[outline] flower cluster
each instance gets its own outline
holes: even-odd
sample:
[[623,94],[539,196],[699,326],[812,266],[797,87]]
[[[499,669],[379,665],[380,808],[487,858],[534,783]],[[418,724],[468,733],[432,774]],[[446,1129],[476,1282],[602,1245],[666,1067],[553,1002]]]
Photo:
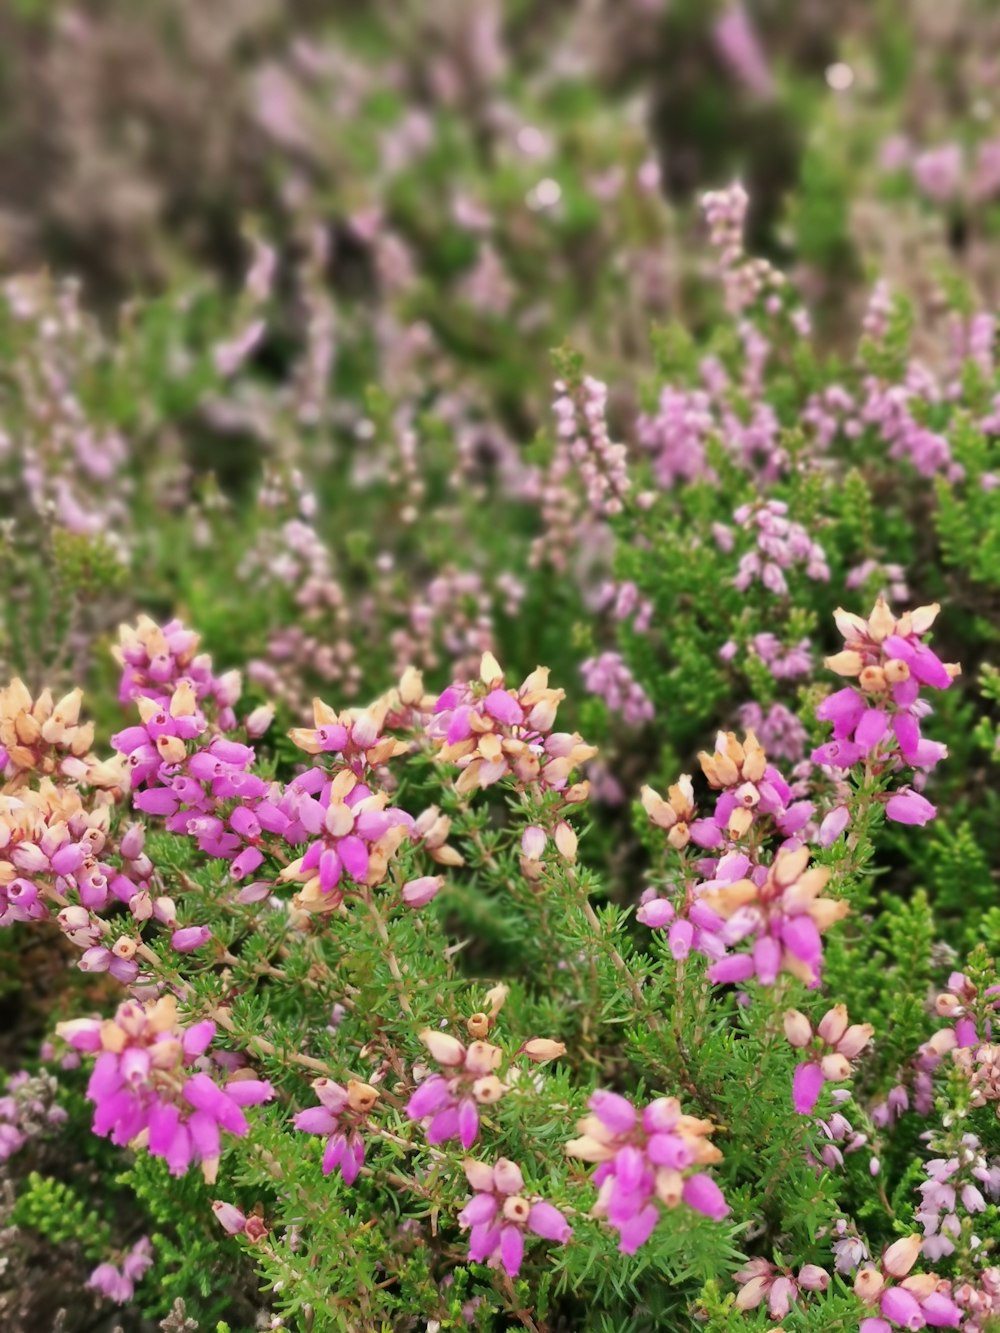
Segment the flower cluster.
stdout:
[[456,1037],[438,1030],[425,1029],[419,1036],[434,1060],[445,1068],[446,1073],[433,1073],[420,1084],[407,1102],[406,1113],[411,1120],[426,1121],[427,1140],[432,1146],[457,1137],[465,1149],[470,1148],[479,1135],[479,1105],[493,1105],[502,1098],[507,1089],[496,1073],[502,1062],[503,1052],[499,1047],[483,1040],[474,1040],[467,1046]]
[[733,585],[744,593],[758,577],[764,588],[777,595],[787,595],[788,589],[785,571],[797,565],[803,566],[806,577],[816,581],[829,581],[830,573],[823,548],[811,538],[805,528],[787,517],[788,507],[783,501],[767,500],[755,505],[747,504],[739,507],[733,514],[734,521],[740,528],[753,534],[757,548],[742,555]]
[[[387,696],[368,709],[337,713],[319,700],[313,702],[314,727],[292,729],[292,741],[307,754],[317,757],[330,754],[339,761],[333,775],[319,763],[286,783],[267,782],[251,770],[256,758],[254,747],[221,734],[220,726],[235,727],[232,705],[240,694],[234,672],[216,678],[208,655],[196,655],[197,639],[175,621],[162,630],[147,618],[136,631],[123,627],[123,696],[134,698],[141,722],[118,733],[112,740],[127,760],[132,777],[134,807],[164,820],[168,830],[190,836],[203,854],[229,861],[231,878],[239,882],[258,871],[270,854],[281,863],[276,882],[302,884],[295,903],[304,910],[324,912],[338,908],[347,892],[383,883],[393,857],[406,839],[419,840],[433,859],[449,865],[461,862],[445,844],[448,823],[429,811],[421,823],[390,805],[387,791],[373,789],[374,772],[408,748],[406,743],[380,733],[390,708],[404,703],[398,695]],[[425,876],[403,894],[410,906],[429,901],[441,882]],[[246,731],[255,736],[271,722],[269,708],[249,716]],[[407,706],[421,698],[423,691],[415,674],[401,686]],[[181,940],[188,949],[204,941],[204,936]],[[213,724],[202,707],[210,704],[216,709]]]
[[661,1208],[672,1209],[682,1203],[714,1220],[722,1220],[730,1211],[716,1182],[699,1168],[721,1160],[721,1152],[708,1140],[713,1129],[712,1122],[683,1114],[676,1097],[654,1099],[640,1114],[624,1096],[601,1089],[593,1094],[588,1104],[591,1112],[577,1126],[581,1136],[566,1144],[567,1155],[596,1164],[592,1179],[600,1189],[593,1212],[618,1232],[620,1251],[633,1254],[649,1237],[660,1216]]
[[25,1069],[8,1077],[0,1101],[0,1164],[22,1149],[30,1140],[55,1128],[67,1120],[67,1112],[55,1099],[57,1084],[51,1075],[43,1073],[33,1076]]
[[22,681],[15,677],[0,693],[0,774],[8,788],[17,788],[30,778],[49,778],[97,788],[115,787],[121,784],[123,775],[117,764],[97,760],[91,752],[94,736],[94,723],[80,721],[83,692],[78,687],[56,701],[49,690],[45,690],[34,700]]
[[[944,664],[923,641],[940,609],[935,603],[895,617],[883,597],[878,599],[868,619],[839,609],[834,616],[845,641],[843,650],[825,660],[828,669],[858,682],[829,695],[817,708],[817,718],[834,723],[833,739],[813,752],[813,761],[844,769],[864,760],[900,768],[906,765],[926,772],[946,754],[945,746],[922,737],[920,723],[932,710],[920,694],[921,686],[946,690],[961,670],[957,665]],[[934,807],[918,792],[906,788],[887,796],[886,813],[889,819],[908,824],[922,824],[935,815]]]
[[[147,616],[141,614],[134,628],[125,624],[119,630],[119,643],[113,651],[122,668],[118,699],[124,703],[144,697],[167,709],[176,688],[184,682],[200,708],[212,711],[219,731],[232,730],[237,723],[233,707],[241,695],[241,675],[236,670],[215,676],[210,655],[198,652],[199,636],[174,618],[162,627]],[[189,705],[184,712],[189,715],[196,711]]]
[[[769,867],[757,867],[748,877],[749,864],[746,857],[731,856],[718,866],[715,880],[702,883],[697,903],[709,916],[701,927],[725,946],[750,937],[754,939],[751,952],[722,955],[709,967],[709,979],[718,982],[742,982],[755,975],[762,984],[772,984],[781,970],[789,972],[810,986],[817,985],[822,964],[822,933],[848,913],[848,903],[821,895],[831,873],[827,867],[808,867],[810,852],[802,846],[794,851],[781,851]],[[718,924],[713,929],[712,916]]]
[[875,1030],[871,1024],[850,1024],[846,1005],[838,1004],[826,1012],[815,1029],[807,1016],[796,1010],[787,1010],[784,1016],[785,1035],[790,1045],[804,1054],[806,1058],[797,1065],[793,1081],[793,1103],[797,1113],[806,1115],[812,1113],[824,1082],[843,1082],[851,1076],[851,1063],[869,1043]]
[[923,1166],[928,1178],[917,1187],[922,1199],[914,1217],[924,1229],[923,1256],[932,1261],[954,1254],[962,1230],[959,1214],[974,1215],[986,1211],[986,1195],[994,1202],[1000,1195],[1000,1164],[989,1160],[978,1136],[966,1132],[952,1155],[929,1159]]
[[350,1078],[345,1087],[328,1078],[322,1077],[313,1081],[312,1085],[320,1100],[320,1105],[297,1112],[293,1121],[295,1128],[305,1132],[324,1136],[326,1140],[322,1162],[323,1175],[327,1175],[339,1168],[345,1184],[352,1185],[364,1163],[365,1147],[360,1131],[378,1097],[377,1089],[362,1081]]
[[92,1130],[121,1146],[131,1143],[146,1147],[152,1155],[164,1157],[172,1175],[183,1175],[193,1163],[200,1163],[205,1180],[215,1181],[221,1152],[221,1130],[241,1138],[249,1127],[242,1108],[266,1102],[274,1095],[270,1084],[238,1071],[222,1086],[214,1079],[205,1055],[215,1036],[215,1023],[206,1020],[184,1029],[178,1024],[176,1000],[166,995],[153,1004],[129,999],[120,1005],[113,1020],[79,1019],[58,1024],[57,1033],[78,1051],[96,1056],[86,1095],[95,1107]]
[[525,1232],[563,1245],[571,1237],[571,1227],[559,1210],[545,1200],[524,1198],[524,1180],[520,1168],[509,1159],[499,1158],[493,1165],[469,1159],[462,1163],[468,1182],[474,1192],[457,1217],[461,1225],[469,1230],[469,1258],[492,1267],[502,1266],[510,1278],[518,1277],[523,1259]]
[[564,691],[548,686],[548,668],[538,667],[517,689],[506,687],[502,670],[491,653],[482,657],[479,681],[449,687],[438,697],[428,734],[443,762],[456,764],[461,770],[455,790],[464,793],[491,786],[509,775],[523,784],[561,793],[566,803],[583,800],[587,794],[586,783],[569,784],[570,775],[597,752],[578,735],[552,730]]
[[921,1252],[922,1238],[918,1233],[896,1240],[882,1255],[881,1266],[867,1265],[859,1269],[854,1282],[854,1292],[866,1306],[878,1306],[879,1315],[863,1318],[860,1324],[860,1333],[892,1333],[893,1326],[917,1330],[926,1326],[958,1328],[962,1321],[962,1311],[952,1298],[951,1284],[931,1274],[916,1274],[911,1271]]
[[148,1237],[139,1238],[117,1266],[107,1261],[100,1264],[91,1273],[86,1286],[119,1305],[123,1305],[132,1300],[136,1283],[140,1281],[153,1262],[152,1247]]
[[606,650],[595,657],[586,659],[580,667],[585,687],[589,693],[601,696],[611,712],[620,714],[624,722],[630,725],[637,725],[651,720],[654,714],[653,705],[639,682],[635,679],[620,653]]
[[[372,887],[384,882],[390,862],[403,842],[413,833],[415,820],[408,813],[390,806],[387,792],[373,792],[369,786],[359,781],[350,768],[341,769],[333,779],[321,768],[314,768],[293,779],[273,806],[272,826],[283,840],[295,846],[306,843],[306,851],[285,866],[278,879],[303,884],[295,903],[308,911],[328,911],[340,906],[350,885]],[[255,813],[261,819],[260,806]]]
[[735,1307],[743,1312],[755,1309],[766,1301],[770,1319],[779,1320],[788,1314],[793,1304],[797,1302],[802,1291],[823,1293],[829,1286],[830,1278],[826,1270],[814,1264],[803,1264],[796,1275],[787,1267],[780,1268],[766,1258],[752,1258],[746,1266],[734,1275],[741,1288],[736,1297]]

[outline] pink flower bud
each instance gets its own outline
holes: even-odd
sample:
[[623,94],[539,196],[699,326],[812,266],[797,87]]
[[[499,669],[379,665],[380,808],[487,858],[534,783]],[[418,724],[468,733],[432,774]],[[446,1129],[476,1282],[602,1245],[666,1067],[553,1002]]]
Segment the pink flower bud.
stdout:
[[521,838],[521,852],[528,860],[540,860],[544,852],[547,841],[545,830],[537,826],[529,826],[524,831]]
[[444,876],[424,876],[404,883],[400,894],[405,904],[412,908],[420,908],[429,903],[438,893],[444,885]]
[[901,1287],[890,1287],[881,1294],[880,1305],[881,1313],[893,1323],[910,1330],[925,1328],[926,1322],[916,1298],[908,1291]]
[[268,704],[262,704],[253,710],[246,718],[245,725],[247,733],[250,737],[255,739],[263,736],[272,724],[275,713],[274,705]]
[[168,926],[176,926],[176,909],[173,899],[165,895],[161,895],[153,900],[153,916],[161,923]]
[[837,1051],[849,1060],[853,1060],[870,1041],[874,1031],[872,1024],[855,1024],[848,1027],[846,1031],[836,1045]]
[[830,811],[823,819],[820,825],[817,837],[819,845],[825,848],[831,846],[843,832],[849,823],[851,814],[846,806],[839,806]]
[[825,1291],[829,1285],[830,1278],[827,1272],[819,1266],[811,1264],[805,1264],[798,1274],[798,1283],[803,1289],[813,1291]]
[[847,1007],[843,1004],[837,1004],[827,1012],[819,1022],[817,1031],[822,1040],[828,1045],[835,1046],[847,1029],[849,1021]]
[[524,1187],[523,1177],[520,1168],[513,1162],[505,1158],[499,1158],[493,1169],[494,1185],[496,1190],[503,1194],[514,1195],[520,1194]]
[[912,791],[892,795],[886,803],[886,815],[888,819],[907,825],[924,825],[936,816],[936,808],[920,794]]
[[235,1235],[241,1233],[244,1229],[246,1222],[246,1215],[236,1206],[220,1200],[215,1200],[212,1204],[213,1211],[218,1221],[228,1235]]
[[206,926],[189,926],[174,931],[171,936],[171,945],[175,951],[183,953],[192,952],[200,948],[211,939],[211,930]]
[[844,1056],[836,1053],[823,1056],[820,1065],[824,1079],[830,1082],[841,1082],[851,1077],[851,1068],[850,1063]]
[[518,1054],[523,1054],[536,1063],[543,1063],[558,1058],[566,1053],[566,1047],[564,1043],[555,1040],[542,1038],[532,1038],[525,1042],[519,1049]]

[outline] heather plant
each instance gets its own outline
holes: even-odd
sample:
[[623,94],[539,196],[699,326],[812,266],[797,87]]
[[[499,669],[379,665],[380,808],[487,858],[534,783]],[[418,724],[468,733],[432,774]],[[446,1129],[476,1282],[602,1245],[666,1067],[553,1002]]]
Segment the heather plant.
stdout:
[[[335,33],[178,6],[177,40],[204,97],[260,22],[283,40],[253,48],[200,152],[224,165],[235,126],[269,166],[232,190],[225,226],[243,267],[210,280],[188,266],[212,248],[198,227],[165,248],[152,212],[130,229],[163,290],[98,321],[76,283],[55,276],[11,277],[0,290],[0,474],[5,582],[0,638],[0,1000],[13,1016],[0,1098],[0,1310],[14,1327],[85,1327],[93,1311],[141,1312],[167,1329],[856,1330],[1000,1327],[996,880],[1000,519],[995,319],[973,264],[920,272],[887,262],[870,281],[857,262],[834,295],[823,279],[868,250],[846,207],[871,181],[852,165],[883,123],[833,63],[822,88],[773,58],[771,22],[735,4],[701,15],[638,1],[622,7],[400,6],[386,67],[387,6]],[[716,184],[692,218],[678,201],[685,166],[656,139],[658,108],[596,91],[667,30],[695,52],[700,33],[762,116],[813,116],[781,258],[742,184]],[[988,247],[991,197],[967,184],[921,202],[940,227],[961,206]],[[58,16],[47,58],[78,48],[100,66],[114,29]],[[873,60],[899,77],[886,96],[916,96],[933,71],[892,48],[882,15]],[[693,142],[710,147],[714,92],[692,99]],[[154,8],[129,20],[126,50],[147,49]],[[909,183],[883,179],[884,203],[904,205]],[[978,162],[986,115],[962,158]],[[61,1315],[39,1265],[57,1271]],[[559,33],[563,62],[538,54]]]

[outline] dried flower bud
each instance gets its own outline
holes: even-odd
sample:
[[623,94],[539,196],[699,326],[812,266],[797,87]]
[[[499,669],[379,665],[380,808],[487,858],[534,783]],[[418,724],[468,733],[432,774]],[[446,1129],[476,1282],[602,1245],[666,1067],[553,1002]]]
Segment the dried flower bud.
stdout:
[[479,1011],[469,1016],[466,1021],[466,1026],[470,1036],[475,1039],[481,1039],[487,1036],[492,1025],[490,1017],[487,1013]]

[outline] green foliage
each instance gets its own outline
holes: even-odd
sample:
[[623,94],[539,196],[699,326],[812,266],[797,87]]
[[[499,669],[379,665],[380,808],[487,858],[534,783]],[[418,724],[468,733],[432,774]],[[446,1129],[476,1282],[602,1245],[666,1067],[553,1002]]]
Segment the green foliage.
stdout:
[[80,1246],[88,1258],[95,1261],[103,1257],[109,1245],[110,1231],[108,1224],[65,1182],[31,1171],[18,1195],[13,1214],[15,1225],[32,1228],[55,1245],[75,1244]]

